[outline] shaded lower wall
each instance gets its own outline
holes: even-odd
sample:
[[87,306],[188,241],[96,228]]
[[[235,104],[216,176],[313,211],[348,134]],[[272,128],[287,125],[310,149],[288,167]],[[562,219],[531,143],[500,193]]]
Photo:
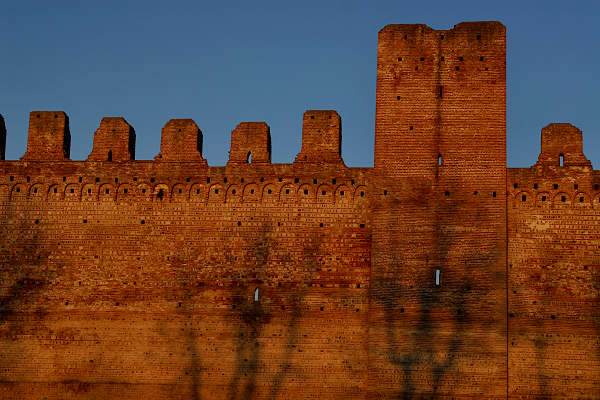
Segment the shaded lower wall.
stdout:
[[[280,168],[262,176],[214,168],[199,176],[171,170],[171,176],[160,176],[140,165],[129,170],[118,166],[100,173],[71,164],[55,166],[54,176],[34,177],[34,167],[21,165],[5,172],[0,191],[0,252],[2,284],[0,298],[0,399],[185,399],[360,398],[366,391],[367,361],[366,345],[370,252],[370,222],[366,207],[368,196],[361,171],[344,170],[327,177]],[[253,298],[258,287],[258,302]]]
[[[447,180],[431,181],[412,179],[378,181],[379,189],[374,190],[372,271],[371,278],[371,299],[369,315],[369,399],[457,399],[506,398],[506,262],[505,197],[486,182],[475,189],[468,183],[452,182]],[[435,272],[440,269],[440,285],[436,285]]]
[[589,168],[555,168],[509,169],[508,181],[509,201],[508,213],[509,255],[509,390],[511,399],[600,399],[600,176]]

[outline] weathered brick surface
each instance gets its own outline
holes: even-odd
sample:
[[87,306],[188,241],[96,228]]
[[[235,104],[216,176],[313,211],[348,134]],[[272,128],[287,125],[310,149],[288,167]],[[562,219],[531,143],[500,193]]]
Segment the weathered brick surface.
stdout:
[[[538,163],[530,168],[509,169],[508,184],[509,274],[509,367],[510,394],[513,399],[552,398],[600,399],[600,196],[600,175],[595,171],[583,153],[581,131],[569,124],[552,124],[542,129],[542,148]],[[564,165],[559,166],[559,154],[564,154]]]
[[101,121],[100,125],[94,134],[93,149],[87,159],[89,161],[102,161],[119,162],[133,160],[135,157],[135,134],[134,130],[123,117],[104,117]]
[[27,154],[19,161],[0,161],[0,399],[363,399],[600,398],[600,335],[599,290],[600,178],[583,153],[581,131],[568,124],[551,124],[543,129],[540,159],[532,168],[506,169],[506,29],[498,22],[462,23],[443,32],[420,25],[388,25],[379,34],[374,168],[347,168],[341,157],[341,119],[334,110],[308,110],[303,117],[302,149],[292,164],[271,164],[270,130],[265,122],[241,122],[232,132],[229,162],[225,167],[209,167],[202,155],[202,133],[192,119],[171,120],[163,127],[160,153],[151,161],[135,161],[135,130],[122,118],[104,118],[94,136],[93,150],[86,161],[70,161],[68,118],[63,112],[37,111],[31,114]]
[[271,148],[270,127],[264,122],[241,122],[232,133],[231,138],[231,144],[228,165],[253,163],[257,164],[271,163]]
[[333,163],[344,164],[341,155],[341,119],[338,113],[333,110],[307,110],[303,116],[302,141],[302,147],[300,153],[296,156],[295,163],[305,163],[314,164]]
[[206,162],[202,156],[202,150],[203,136],[196,123],[190,119],[171,119],[163,128],[161,134],[161,151],[154,159],[158,161],[193,162]]
[[39,161],[61,161],[69,158],[70,154],[70,136],[68,115],[61,111],[34,111],[30,113],[27,150],[22,159],[28,161],[32,160]]
[[[374,183],[372,190],[374,196],[371,290],[371,304],[369,312],[369,398],[506,398],[506,205],[504,193],[506,184],[505,31],[501,23],[461,23],[450,31],[436,31],[423,25],[389,25],[379,32]],[[441,272],[440,286],[435,285],[436,269]]]

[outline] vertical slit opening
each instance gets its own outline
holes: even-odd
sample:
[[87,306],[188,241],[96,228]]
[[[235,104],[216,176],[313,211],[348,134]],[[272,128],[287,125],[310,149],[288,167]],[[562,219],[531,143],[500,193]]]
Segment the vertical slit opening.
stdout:
[[564,165],[564,156],[565,155],[561,154],[559,156],[559,166],[563,167]]
[[440,269],[436,269],[435,272],[435,284],[436,286],[440,286]]
[[259,289],[257,288],[255,288],[254,295],[254,301],[257,302],[259,301]]

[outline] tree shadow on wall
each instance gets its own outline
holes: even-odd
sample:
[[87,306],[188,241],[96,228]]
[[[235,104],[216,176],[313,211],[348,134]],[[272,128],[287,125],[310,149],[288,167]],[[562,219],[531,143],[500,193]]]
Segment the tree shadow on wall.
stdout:
[[[254,287],[267,283],[270,254],[277,244],[271,237],[272,229],[271,223],[265,222],[257,233],[246,232],[242,239],[246,250],[244,264],[254,264],[253,278],[241,285],[232,287],[232,294],[236,327],[235,336],[236,340],[235,371],[228,385],[229,389],[228,400],[243,400],[255,398],[259,377],[261,383],[272,382],[269,392],[269,398],[277,398],[285,381],[292,368],[292,361],[294,350],[300,342],[299,323],[302,317],[302,305],[305,299],[307,288],[313,282],[302,282],[285,295],[278,294],[279,291],[269,290],[266,294],[271,297],[267,300],[253,301]],[[285,350],[279,369],[272,378],[266,377],[264,371],[261,371],[261,346],[260,339],[264,329],[277,316],[273,309],[275,304],[282,304],[284,299],[291,309],[291,318],[287,324]],[[322,240],[313,232],[308,235],[302,253],[302,262],[305,270],[311,270],[316,263],[317,254]],[[292,265],[295,261],[289,256],[283,258]]]
[[[48,313],[47,307],[43,307],[42,296],[58,276],[62,265],[49,263],[49,251],[44,245],[44,232],[39,217],[34,217],[28,209],[15,211],[15,202],[5,203],[6,208],[0,224],[0,340],[13,342],[16,337],[31,334],[30,330],[34,325],[38,335],[49,329],[44,325],[44,320]],[[23,356],[22,350],[14,352],[7,351],[5,355],[12,354],[18,355],[19,360],[10,360],[3,356],[5,364],[1,370],[10,373],[11,369],[18,365]]]
[[[417,214],[426,213],[432,214],[435,218],[433,238],[430,251],[426,253],[426,265],[417,272],[417,276],[412,276],[415,272],[407,269],[408,264],[403,254],[392,250],[390,264],[385,270],[393,271],[398,276],[392,281],[380,278],[374,273],[372,285],[373,301],[383,309],[386,343],[384,355],[392,365],[401,370],[404,383],[395,397],[399,399],[420,398],[422,389],[417,387],[413,373],[419,370],[430,371],[433,385],[429,398],[435,399],[449,394],[439,392],[444,380],[456,374],[456,363],[464,348],[464,336],[471,323],[475,322],[473,315],[489,292],[487,285],[480,285],[472,277],[474,265],[480,281],[487,282],[494,282],[505,277],[493,276],[489,269],[503,250],[501,243],[486,253],[476,250],[480,247],[475,238],[457,239],[443,232],[440,228],[462,220],[461,209],[455,202],[447,200],[436,204],[423,204],[422,199],[435,198],[435,194],[418,195],[411,205]],[[432,315],[434,309],[452,317],[453,326],[450,337],[446,341],[445,358],[441,361],[436,361],[436,353],[443,350],[433,344],[444,342],[444,332],[440,331]],[[418,317],[414,330],[408,338],[398,324],[406,315],[402,305],[415,296],[417,302],[415,311]],[[432,266],[460,275],[453,280],[462,283],[440,288],[433,286]],[[465,261],[463,269],[451,266],[451,254],[456,254],[459,247],[470,249],[468,253],[461,253],[461,258]],[[403,249],[403,243],[396,237],[392,237],[389,249]],[[413,279],[417,282],[431,282],[420,285],[416,288],[403,286],[399,282],[408,282]],[[469,213],[483,214],[486,210],[468,210]],[[397,346],[402,342],[408,350],[402,350]],[[401,220],[403,215],[399,212],[397,214]]]

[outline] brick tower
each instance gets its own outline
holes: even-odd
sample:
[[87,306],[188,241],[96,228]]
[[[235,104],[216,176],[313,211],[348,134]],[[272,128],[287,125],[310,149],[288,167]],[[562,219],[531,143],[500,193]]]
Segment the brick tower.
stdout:
[[453,29],[437,31],[423,25],[388,25],[379,32],[376,113],[371,292],[369,330],[369,398],[402,398],[441,397],[506,398],[506,256],[506,50],[504,26],[497,22],[458,23]]

